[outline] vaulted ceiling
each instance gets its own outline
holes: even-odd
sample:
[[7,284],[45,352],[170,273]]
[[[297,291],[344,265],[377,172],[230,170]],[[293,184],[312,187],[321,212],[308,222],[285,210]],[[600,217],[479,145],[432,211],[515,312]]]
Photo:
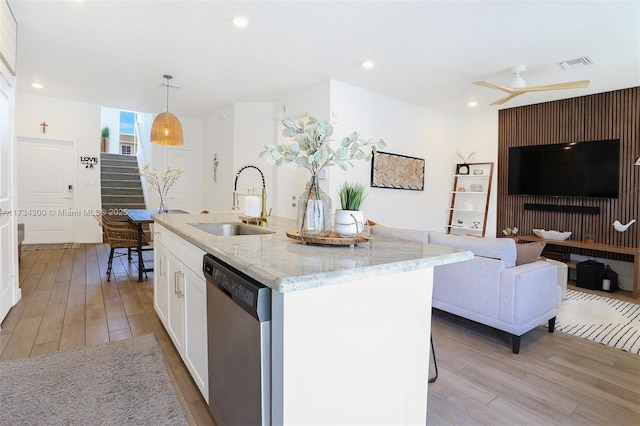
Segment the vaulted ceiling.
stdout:
[[[173,74],[173,83],[183,87],[170,93],[170,110],[180,116],[205,117],[233,102],[271,102],[297,89],[327,79],[334,79],[456,116],[591,94],[640,85],[640,1],[176,1],[51,1],[9,0],[18,24],[18,91],[85,102],[116,108],[155,113],[165,108],[166,95],[162,75]],[[509,87],[511,66],[525,65],[527,70],[523,75],[529,87],[575,80],[591,80],[588,88],[527,93],[499,107],[488,105],[504,96],[503,92],[470,84],[478,79]],[[595,62],[590,65],[564,71],[555,63],[587,55]],[[230,21],[239,14],[250,20],[247,28],[237,29]],[[367,71],[360,66],[364,60],[374,60],[375,66]],[[471,99],[478,102],[476,109],[466,106]],[[33,89],[32,82],[44,84],[44,89]]]

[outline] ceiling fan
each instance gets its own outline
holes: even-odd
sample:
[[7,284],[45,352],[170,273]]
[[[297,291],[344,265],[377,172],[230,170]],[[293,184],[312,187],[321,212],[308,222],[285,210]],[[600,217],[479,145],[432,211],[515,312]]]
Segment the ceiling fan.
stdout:
[[526,67],[523,65],[518,65],[511,68],[511,72],[514,76],[511,82],[511,88],[509,88],[484,81],[476,81],[471,83],[480,86],[500,90],[509,94],[507,96],[492,103],[489,105],[501,105],[516,97],[525,93],[531,92],[557,90],[581,88],[589,87],[589,80],[585,80],[562,83],[538,86],[526,87],[526,83],[521,74],[522,72],[526,71]]

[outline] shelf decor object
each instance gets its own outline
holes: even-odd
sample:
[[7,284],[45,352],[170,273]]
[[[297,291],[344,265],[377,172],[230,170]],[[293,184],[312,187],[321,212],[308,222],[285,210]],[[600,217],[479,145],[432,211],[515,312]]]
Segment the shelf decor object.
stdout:
[[425,160],[419,158],[402,155],[383,152],[377,152],[373,157],[371,171],[371,187],[413,190],[424,190],[424,180]]
[[[446,229],[449,234],[454,233],[460,235],[469,234],[475,236],[485,236],[492,181],[494,162],[456,163],[451,202],[449,209],[449,220]],[[470,175],[469,170],[474,170]]]
[[560,232],[556,230],[532,229],[532,232],[537,236],[546,240],[558,240],[562,241],[567,239],[571,236],[572,232]]

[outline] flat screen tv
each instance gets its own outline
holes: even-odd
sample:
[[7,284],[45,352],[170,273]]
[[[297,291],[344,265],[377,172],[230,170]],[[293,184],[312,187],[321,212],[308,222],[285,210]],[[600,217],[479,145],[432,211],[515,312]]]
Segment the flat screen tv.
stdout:
[[619,185],[620,140],[609,140],[516,147],[509,148],[508,169],[508,195],[529,195],[563,197],[582,197],[617,198]]

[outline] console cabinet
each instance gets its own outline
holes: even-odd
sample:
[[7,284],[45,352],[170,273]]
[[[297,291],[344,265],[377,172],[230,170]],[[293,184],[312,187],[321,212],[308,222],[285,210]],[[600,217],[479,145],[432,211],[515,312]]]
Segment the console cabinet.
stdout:
[[480,162],[476,163],[460,163],[456,165],[448,222],[446,226],[447,233],[464,235],[469,234],[485,237],[485,235],[494,164],[493,162]]
[[205,252],[178,236],[161,225],[154,223],[154,263],[156,272],[154,274],[154,308],[204,398],[208,403],[208,365],[206,283],[202,271],[202,260]]

